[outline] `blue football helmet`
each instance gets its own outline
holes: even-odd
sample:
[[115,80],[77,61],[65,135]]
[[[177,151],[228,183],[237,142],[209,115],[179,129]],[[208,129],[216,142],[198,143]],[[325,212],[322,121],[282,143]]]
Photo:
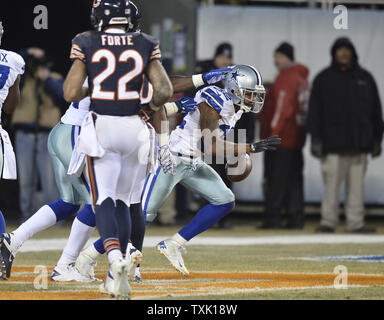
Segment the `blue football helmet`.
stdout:
[[127,0],[94,0],[91,15],[91,22],[94,28],[98,31],[102,31],[104,27],[111,25],[126,25],[126,31],[128,31],[132,25],[131,18],[131,2]]

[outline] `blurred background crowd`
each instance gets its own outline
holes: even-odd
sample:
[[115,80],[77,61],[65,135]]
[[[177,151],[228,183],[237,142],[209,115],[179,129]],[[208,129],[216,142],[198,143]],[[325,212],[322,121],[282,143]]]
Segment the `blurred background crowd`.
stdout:
[[[383,130],[382,102],[384,97],[384,65],[381,58],[384,48],[384,0],[346,0],[341,3],[324,0],[269,1],[223,0],[135,0],[143,15],[142,30],[160,39],[163,61],[169,74],[189,75],[237,64],[250,64],[257,68],[263,76],[267,94],[263,112],[257,115],[248,114],[241,119],[235,130],[227,139],[239,140],[238,130],[245,129],[247,143],[276,134],[282,138],[282,144],[278,151],[252,156],[253,171],[245,181],[233,184],[226,178],[224,165],[212,165],[235,193],[238,205],[235,212],[221,222],[218,228],[230,228],[234,225],[233,217],[246,217],[245,221],[263,229],[302,229],[308,216],[315,212],[318,223],[314,231],[329,233],[338,227],[342,211],[346,232],[375,233],[375,227],[366,223],[367,212],[375,213],[376,217],[384,217],[384,159],[381,153]],[[12,117],[3,116],[3,125],[11,134],[15,149],[18,167],[18,181],[0,180],[0,206],[7,220],[22,222],[35,212],[37,208],[58,198],[52,167],[46,146],[49,131],[60,119],[67,107],[62,91],[63,78],[70,67],[69,54],[71,39],[77,34],[89,29],[90,0],[66,1],[60,9],[48,1],[29,1],[28,8],[21,15],[10,1],[6,7],[9,13],[0,17],[6,30],[2,47],[20,53],[26,61],[26,71],[21,84],[21,101]],[[178,185],[160,212],[156,224],[167,226],[185,222],[194,211],[203,205],[203,200]],[[33,8],[38,4],[46,5],[49,13],[48,30],[34,30],[33,25]],[[171,121],[175,127],[182,119],[178,116]],[[343,8],[334,11],[337,4],[344,4]],[[195,92],[191,91],[183,94],[192,97]],[[25,32],[20,32],[20,25],[25,26]]]

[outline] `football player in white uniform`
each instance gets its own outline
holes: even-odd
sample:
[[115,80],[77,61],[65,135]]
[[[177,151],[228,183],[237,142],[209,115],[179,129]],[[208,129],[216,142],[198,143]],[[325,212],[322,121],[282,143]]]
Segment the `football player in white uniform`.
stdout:
[[[176,184],[180,183],[205,198],[210,203],[199,210],[191,222],[170,238],[160,242],[157,246],[158,251],[166,257],[176,269],[185,276],[189,274],[182,257],[182,252],[186,243],[199,234],[210,228],[231,211],[235,204],[235,198],[233,193],[225,184],[217,173],[206,163],[200,158],[205,154],[221,154],[227,156],[238,156],[245,153],[255,153],[267,150],[274,150],[280,142],[280,138],[273,137],[251,144],[236,144],[222,139],[223,134],[233,128],[244,112],[260,112],[264,103],[265,91],[260,73],[253,67],[245,65],[237,65],[226,76],[224,89],[213,86],[205,87],[196,94],[195,101],[198,107],[195,111],[191,112],[184,118],[184,122],[171,133],[169,146],[176,165],[174,175],[166,175],[160,167],[156,173],[148,176],[144,189],[142,202],[147,221],[152,221]],[[201,139],[204,139],[202,148],[200,148]]]
[[[0,172],[2,172],[1,178],[6,179],[11,179],[13,180],[17,178],[15,156],[11,142],[7,132],[1,127],[1,111],[7,114],[12,114],[20,100],[20,78],[25,70],[25,63],[22,57],[14,52],[5,50],[0,48],[0,140],[2,145],[0,147]],[[0,210],[0,234],[5,232],[5,220]],[[0,22],[0,44],[1,46],[1,41],[4,31],[1,20]],[[3,274],[1,271],[0,277],[2,280]]]

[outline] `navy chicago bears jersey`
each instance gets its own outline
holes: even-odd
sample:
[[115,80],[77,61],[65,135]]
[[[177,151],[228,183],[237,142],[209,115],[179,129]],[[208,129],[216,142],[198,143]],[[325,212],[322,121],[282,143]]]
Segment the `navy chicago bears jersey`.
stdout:
[[77,35],[72,41],[72,48],[70,56],[72,60],[78,59],[85,63],[87,68],[89,87],[91,99],[91,103],[90,110],[102,115],[123,116],[135,115],[139,113],[141,104],[140,101],[140,92],[143,86],[145,72],[149,63],[157,59],[161,59],[161,55],[158,40],[144,33],[114,33],[90,31]]

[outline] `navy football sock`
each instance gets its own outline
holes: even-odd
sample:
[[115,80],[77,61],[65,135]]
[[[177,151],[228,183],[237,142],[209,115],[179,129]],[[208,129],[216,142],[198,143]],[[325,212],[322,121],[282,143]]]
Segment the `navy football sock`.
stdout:
[[209,204],[199,210],[191,222],[178,232],[184,239],[188,241],[197,235],[205,231],[214,225],[233,209],[235,202],[225,204],[221,205],[215,205]]
[[116,209],[114,202],[111,198],[107,198],[107,199],[103,201],[101,205],[96,205],[95,208],[96,225],[103,242],[107,254],[111,251],[116,249],[120,250],[119,237],[119,230],[115,213]]
[[115,214],[118,227],[118,231],[121,248],[122,253],[125,254],[128,243],[130,239],[132,226],[130,211],[130,210],[126,205],[125,203],[119,200],[117,200],[116,205],[116,210]]
[[134,204],[130,206],[130,210],[132,225],[133,226],[131,234],[131,238],[130,238],[133,246],[137,249],[142,252],[143,244],[145,233],[145,221],[141,203],[137,203],[139,204]]

